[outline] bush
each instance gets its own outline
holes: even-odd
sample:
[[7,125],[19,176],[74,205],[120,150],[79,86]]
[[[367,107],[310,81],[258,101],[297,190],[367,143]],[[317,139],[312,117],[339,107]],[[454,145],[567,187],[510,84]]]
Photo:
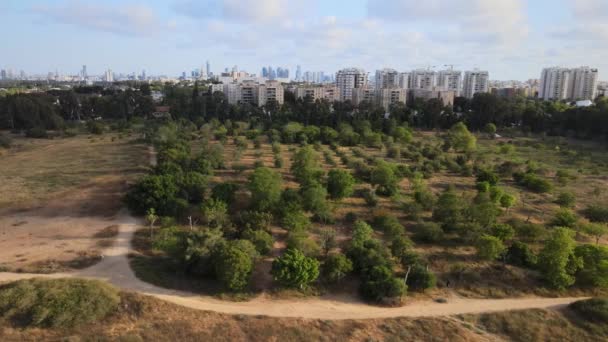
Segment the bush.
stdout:
[[268,168],[260,167],[261,168],[256,168],[250,177],[248,187],[251,192],[251,200],[253,207],[261,211],[268,211],[275,208],[281,197],[282,185],[282,178],[278,173]]
[[310,220],[303,211],[299,210],[293,210],[284,214],[283,219],[282,217],[281,223],[282,227],[290,231],[303,231],[308,230],[311,224]]
[[374,218],[374,226],[384,232],[385,236],[392,240],[393,239],[404,234],[406,229],[403,226],[395,216],[383,215],[382,216],[378,216]]
[[514,236],[515,234],[515,230],[510,225],[506,224],[495,224],[490,230],[490,235],[491,235],[498,238],[502,241],[507,241],[511,240]]
[[319,277],[319,262],[313,258],[307,257],[300,251],[296,249],[290,248],[280,257],[276,258],[273,262],[271,272],[275,281],[279,282],[283,286],[303,289],[307,287]]
[[26,137],[35,138],[41,139],[48,138],[48,135],[46,129],[42,127],[35,127],[28,129],[26,132]]
[[249,240],[255,247],[258,253],[262,255],[266,255],[269,254],[273,247],[274,241],[272,235],[263,230],[252,230],[248,229],[242,235],[243,239]]
[[235,240],[227,243],[217,250],[214,256],[216,276],[225,288],[232,291],[241,291],[247,287],[253,270],[254,258],[256,255],[255,248],[249,241],[243,240]]
[[524,267],[531,268],[535,267],[537,260],[537,256],[533,252],[528,245],[524,243],[519,241],[515,241],[507,250],[506,259],[508,263],[518,266]]
[[408,289],[423,290],[435,287],[436,283],[436,278],[434,274],[425,266],[418,263],[413,265],[408,275],[407,282]]
[[216,200],[218,200],[230,205],[234,202],[235,198],[235,194],[238,189],[238,185],[233,183],[220,183],[213,187],[211,197]]
[[327,191],[332,199],[340,199],[351,196],[353,192],[353,188],[355,181],[352,175],[347,171],[339,169],[331,169],[328,174],[327,187]]
[[8,135],[1,133],[0,134],[0,147],[5,148],[10,148],[10,147],[12,143],[12,139]]
[[566,208],[562,208],[556,212],[554,217],[551,222],[551,225],[557,227],[564,227],[573,228],[576,226],[578,219],[574,212]]
[[550,192],[552,188],[551,184],[548,180],[544,179],[537,175],[532,173],[527,173],[522,176],[518,183],[526,188],[531,191],[538,193],[543,193]]
[[322,270],[321,274],[326,281],[330,283],[336,283],[345,277],[349,273],[353,270],[353,265],[350,259],[342,254],[333,254],[328,256],[322,266]]
[[360,286],[360,292],[365,299],[372,300],[377,302],[388,301],[386,300],[394,301],[394,299],[399,298],[405,294],[407,288],[402,279],[395,277],[391,269],[385,266],[376,266],[365,272],[363,276],[363,280]]
[[478,257],[483,260],[491,261],[496,259],[504,253],[506,249],[502,242],[499,238],[489,235],[483,234],[479,239],[476,244],[477,252]]
[[306,231],[291,231],[288,235],[286,243],[288,249],[296,249],[298,250],[308,257],[318,257],[321,252],[321,248],[316,241],[309,236]]
[[584,216],[592,222],[597,222],[608,223],[608,207],[599,205],[592,205],[588,207],[583,211]]
[[374,191],[370,189],[362,189],[360,193],[363,198],[368,206],[373,207],[375,207],[378,203],[378,198]]
[[99,122],[95,121],[88,121],[86,125],[88,131],[92,134],[99,135],[103,134],[105,128],[103,124]]
[[574,194],[570,192],[561,192],[555,201],[555,203],[564,208],[570,208],[574,207],[574,206],[576,199]]
[[608,298],[592,298],[584,300],[577,301],[569,305],[569,308],[574,311],[586,320],[595,323],[599,323],[603,324],[608,323]]
[[488,182],[491,186],[495,186],[498,182],[499,181],[499,177],[495,172],[488,170],[480,170],[477,175],[477,182]]
[[438,242],[443,239],[444,232],[438,224],[429,222],[427,222],[419,225],[416,233],[415,238],[423,242],[430,243],[434,243]]
[[61,328],[69,328],[83,324],[98,321],[104,318],[118,307],[120,300],[118,291],[106,283],[96,280],[74,279],[32,279],[18,281],[0,286],[0,316],[16,325],[23,326]]

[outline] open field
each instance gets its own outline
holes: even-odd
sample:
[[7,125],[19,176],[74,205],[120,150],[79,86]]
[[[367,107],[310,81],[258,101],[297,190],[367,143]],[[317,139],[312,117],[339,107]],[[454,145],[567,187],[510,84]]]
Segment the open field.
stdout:
[[2,179],[0,189],[0,267],[11,270],[48,273],[73,268],[83,268],[97,261],[103,248],[111,244],[115,229],[113,217],[122,206],[122,198],[129,182],[145,171],[148,158],[145,146],[131,142],[132,138],[110,135],[92,137],[80,136],[70,138],[46,140],[17,138],[13,148],[0,157],[0,173]]
[[[536,271],[498,262],[479,261],[474,246],[461,241],[456,235],[447,234],[443,241],[436,243],[424,243],[415,239],[420,219],[430,220],[431,213],[425,210],[414,220],[405,205],[411,198],[413,191],[408,177],[399,182],[399,193],[391,197],[378,197],[378,204],[374,207],[367,206],[364,199],[356,195],[331,204],[335,223],[327,224],[315,222],[309,232],[310,237],[318,241],[320,232],[328,228],[335,229],[339,245],[336,251],[343,250],[351,235],[352,223],[345,218],[350,213],[369,222],[379,214],[394,216],[405,226],[407,235],[415,241],[414,251],[427,260],[429,267],[438,277],[436,288],[423,292],[410,291],[407,297],[430,298],[454,296],[481,298],[501,298],[534,295],[548,296],[565,295],[577,296],[604,294],[603,290],[584,290],[576,287],[565,291],[551,290],[543,286],[540,274]],[[508,161],[518,164],[533,166],[555,185],[554,190],[543,194],[532,193],[515,184],[510,176],[504,176],[500,183],[501,188],[518,198],[516,205],[499,217],[499,222],[506,222],[512,219],[526,220],[545,225],[559,207],[554,201],[558,193],[566,191],[573,193],[577,199],[574,210],[579,211],[589,205],[608,201],[608,156],[603,145],[588,142],[548,137],[527,137],[490,139],[480,134],[478,138],[478,150],[470,157],[474,162],[497,167]],[[274,166],[274,156],[270,143],[264,141],[257,149],[249,139],[247,148],[239,150],[231,137],[225,142],[212,141],[223,146],[225,169],[215,170],[212,183],[232,182],[240,186],[234,211],[238,211],[246,205],[248,195],[244,188],[256,165],[269,167],[280,172],[285,187],[297,189],[298,185],[290,169],[293,156],[299,145],[282,144],[280,156],[284,164],[278,168]],[[217,286],[210,281],[195,279],[174,272],[175,265],[163,263],[163,253],[151,250],[145,234],[141,234],[140,254],[136,261],[136,270],[141,277],[158,285],[207,293],[216,293]],[[326,145],[317,145],[321,167],[326,171],[334,167],[352,170],[341,160],[340,155],[370,164],[373,158],[414,166],[418,161],[405,157],[387,157],[387,150],[367,147],[338,147],[335,151]],[[286,245],[287,231],[274,223],[270,228],[275,241],[271,254],[257,262],[248,294],[263,292],[278,297],[296,295],[274,288],[269,271],[273,258],[282,254]],[[463,198],[471,199],[476,195],[475,176],[457,173],[442,169],[431,174],[425,181],[431,191],[437,196],[449,186],[453,186]],[[355,276],[345,280],[338,289],[318,286],[307,295],[355,293],[358,282]],[[434,132],[415,132],[413,144],[438,148],[442,142]],[[192,143],[194,155],[200,150],[201,140],[196,140]],[[359,181],[355,187],[355,193],[370,186]],[[568,179],[559,179],[557,170],[565,171],[570,175]],[[577,236],[580,242],[590,243],[591,239],[583,234]],[[537,253],[543,245],[533,241],[530,245]],[[381,232],[376,231],[375,235],[389,244]],[[455,153],[447,152],[447,157],[455,157]],[[507,149],[503,145],[514,146]],[[607,244],[603,238],[600,243]],[[407,149],[407,143],[402,148]]]
[[274,341],[407,341],[499,341],[503,340],[524,341],[597,341],[608,336],[606,329],[598,324],[589,325],[568,310],[528,310],[486,314],[432,318],[401,318],[354,320],[328,320],[273,318],[263,316],[229,315],[190,309],[149,297],[136,294],[122,292],[119,309],[108,317],[94,323],[73,328],[49,329],[13,327],[7,322],[0,322],[0,335],[4,341],[43,340],[69,339],[77,341],[94,340],[131,341],[169,340],[192,341],[208,340],[221,341],[249,341],[253,340]]

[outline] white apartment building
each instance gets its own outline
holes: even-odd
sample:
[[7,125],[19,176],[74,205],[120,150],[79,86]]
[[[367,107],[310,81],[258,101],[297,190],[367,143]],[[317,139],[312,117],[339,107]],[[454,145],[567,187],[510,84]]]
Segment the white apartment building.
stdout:
[[340,70],[336,74],[336,85],[340,92],[340,100],[343,101],[349,100],[353,100],[353,90],[359,88],[366,86],[368,82],[368,78],[367,74],[363,69],[353,68],[349,68]]
[[597,94],[598,70],[587,66],[583,66],[578,68],[566,68],[556,67],[546,68],[542,70],[539,91],[539,98],[546,100],[594,100]]
[[488,71],[472,70],[474,71],[466,71],[464,75],[463,87],[462,91],[462,95],[467,98],[472,98],[477,93],[487,93],[489,90],[489,75]]
[[259,84],[256,89],[257,89],[257,96],[253,102],[259,106],[263,106],[270,102],[274,102],[280,105],[284,104],[284,90],[280,82],[276,81],[268,81],[263,84]]
[[455,70],[443,70],[439,71],[437,79],[437,86],[444,90],[453,91],[455,92],[456,96],[460,96],[461,91],[462,77],[462,72]]
[[234,83],[224,84],[222,89],[226,98],[230,104],[248,103],[253,105],[262,106],[271,101],[275,101],[280,105],[284,103],[284,89],[280,82],[274,81],[267,81],[261,84],[253,81],[246,81],[241,83]]
[[411,81],[410,82],[411,77],[411,73],[409,72],[401,72],[400,74],[399,72],[398,80],[399,88],[405,89],[409,89]]
[[400,102],[405,104],[407,100],[407,90],[400,88],[384,88],[376,90],[376,103],[381,106],[388,111],[391,105]]
[[375,89],[391,88],[395,88],[399,87],[399,72],[393,69],[388,68],[384,68],[384,69],[376,71],[375,78]]
[[411,72],[410,79],[409,89],[431,89],[435,87],[437,83],[437,75],[435,71],[424,69],[418,69]]

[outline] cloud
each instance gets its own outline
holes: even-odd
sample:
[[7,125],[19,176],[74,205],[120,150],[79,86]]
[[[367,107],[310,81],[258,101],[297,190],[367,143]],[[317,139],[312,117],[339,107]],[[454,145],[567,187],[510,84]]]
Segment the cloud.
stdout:
[[[49,19],[59,23],[73,25],[90,29],[121,34],[136,35],[148,35],[153,33],[163,26],[159,22],[157,17],[152,9],[143,5],[132,5],[128,4],[116,6],[96,4],[88,1],[74,0],[69,0],[56,5],[39,5],[32,8],[33,12],[37,13],[45,19]],[[166,28],[171,25],[165,25]]]
[[370,17],[385,20],[391,20],[395,22],[415,24],[428,24],[430,30],[439,40],[443,36],[451,40],[468,41],[477,41],[482,44],[493,44],[516,43],[528,35],[528,26],[525,14],[525,3],[521,0],[427,0],[423,1],[417,0],[367,0],[367,10]]
[[197,0],[180,0],[174,4],[173,8],[177,13],[197,19],[215,18],[228,20],[258,22],[267,22],[279,19],[286,19],[291,16],[295,16],[304,9],[307,2],[303,0]]

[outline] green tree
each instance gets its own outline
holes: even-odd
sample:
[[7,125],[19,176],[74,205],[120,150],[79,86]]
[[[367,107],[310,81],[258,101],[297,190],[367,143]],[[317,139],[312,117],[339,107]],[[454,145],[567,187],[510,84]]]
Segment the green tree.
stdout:
[[255,169],[249,179],[248,187],[251,192],[251,196],[252,206],[256,209],[262,211],[269,211],[275,208],[279,201],[281,196],[282,186],[282,180],[280,174],[266,167],[260,167]]
[[483,234],[478,240],[476,244],[477,254],[480,259],[491,261],[496,259],[502,255],[505,252],[506,248],[503,243],[500,239],[494,236]]
[[201,209],[202,214],[205,224],[211,228],[216,228],[224,230],[229,230],[232,225],[228,212],[226,203],[219,200],[211,199],[205,202]]
[[466,126],[463,122],[459,122],[450,128],[445,138],[445,144],[447,148],[452,148],[458,152],[473,152],[476,148],[476,139],[474,135],[470,133]]
[[372,238],[373,233],[373,229],[366,222],[361,220],[357,220],[354,225],[352,233],[351,245],[362,245],[366,241]]
[[377,301],[377,302],[398,298],[405,294],[407,288],[403,280],[395,277],[391,269],[383,265],[379,265],[371,268],[363,274],[363,280],[360,287],[360,291],[364,298],[371,300]]
[[272,235],[267,232],[263,230],[256,230],[246,229],[242,235],[243,239],[249,240],[255,247],[258,253],[262,255],[268,255],[273,247],[274,241]]
[[336,237],[336,233],[335,229],[329,228],[327,228],[320,231],[320,245],[323,251],[325,256],[327,256],[332,249],[338,246],[337,244]]
[[573,208],[576,201],[576,198],[574,194],[570,192],[561,192],[555,201],[560,207],[565,208]]
[[438,224],[430,222],[424,222],[426,223],[419,224],[417,230],[415,234],[415,238],[423,242],[430,243],[434,243],[438,242],[443,239],[444,232]]
[[415,263],[409,270],[407,279],[407,283],[408,289],[423,290],[435,287],[436,283],[436,276],[425,266],[419,263]]
[[322,266],[321,271],[322,276],[327,282],[332,283],[337,283],[346,276],[353,270],[353,265],[350,259],[348,259],[345,255],[341,254],[332,254],[327,257]]
[[340,169],[333,169],[328,172],[327,186],[327,190],[329,194],[332,199],[340,199],[351,196],[353,192],[353,188],[355,181],[352,175],[348,171]]
[[587,234],[594,237],[595,239],[596,245],[599,244],[599,240],[600,240],[602,236],[608,234],[608,225],[599,223],[590,223],[582,226],[582,231]]
[[291,170],[293,174],[300,184],[305,184],[317,180],[323,173],[322,169],[320,168],[319,157],[318,153],[314,150],[312,146],[308,145],[299,149],[294,155]]
[[504,193],[500,199],[500,205],[501,207],[506,209],[507,211],[514,206],[517,200],[515,196],[507,193]]
[[301,191],[302,204],[305,209],[314,213],[318,213],[327,210],[328,206],[327,199],[327,190],[317,182],[311,182],[304,185]]
[[289,249],[281,256],[273,261],[271,272],[275,281],[279,282],[283,286],[303,289],[307,287],[319,277],[319,262],[313,258],[307,257],[300,251],[296,249]]
[[582,266],[577,271],[575,275],[576,279],[576,283],[585,286],[607,288],[608,286],[608,247],[591,245],[583,245],[577,246],[574,251],[575,257],[582,259]]
[[396,176],[392,167],[388,163],[380,161],[374,168],[371,173],[371,184],[377,186],[376,191],[379,195],[391,196],[396,193],[397,189],[397,184],[398,180]]
[[502,241],[507,241],[512,240],[515,234],[515,231],[512,226],[511,226],[507,224],[495,224],[490,230],[490,235],[491,235],[498,238]]
[[554,229],[549,239],[545,242],[544,246],[539,255],[538,267],[548,284],[552,287],[559,289],[563,289],[572,285],[576,281],[573,275],[576,270],[578,264],[574,256],[575,243],[572,231],[566,228],[559,227]]
[[246,288],[249,283],[253,268],[254,259],[252,257],[250,251],[256,248],[248,241],[242,240],[239,242],[236,241],[225,244],[222,248],[218,250],[217,255],[214,257],[216,276],[223,286],[232,291],[241,291]]
[[463,214],[465,207],[461,196],[457,195],[453,188],[451,187],[440,195],[433,210],[432,217],[434,221],[442,223],[443,227],[447,231],[452,230],[454,226],[463,220]]
[[160,216],[156,215],[156,212],[154,208],[150,208],[147,210],[146,217],[146,221],[148,222],[150,230],[150,238],[153,238],[153,228],[156,221],[157,221],[159,217]]
[[537,256],[533,252],[528,245],[522,242],[518,241],[514,241],[507,251],[506,256],[506,261],[511,264],[523,267],[531,268],[536,266],[537,262]]
[[551,222],[551,226],[563,227],[574,228],[578,222],[578,218],[574,212],[566,208],[561,208],[556,212],[554,217]]
[[497,129],[496,125],[492,123],[489,123],[484,126],[484,131],[490,138],[494,138],[494,137],[496,133]]

